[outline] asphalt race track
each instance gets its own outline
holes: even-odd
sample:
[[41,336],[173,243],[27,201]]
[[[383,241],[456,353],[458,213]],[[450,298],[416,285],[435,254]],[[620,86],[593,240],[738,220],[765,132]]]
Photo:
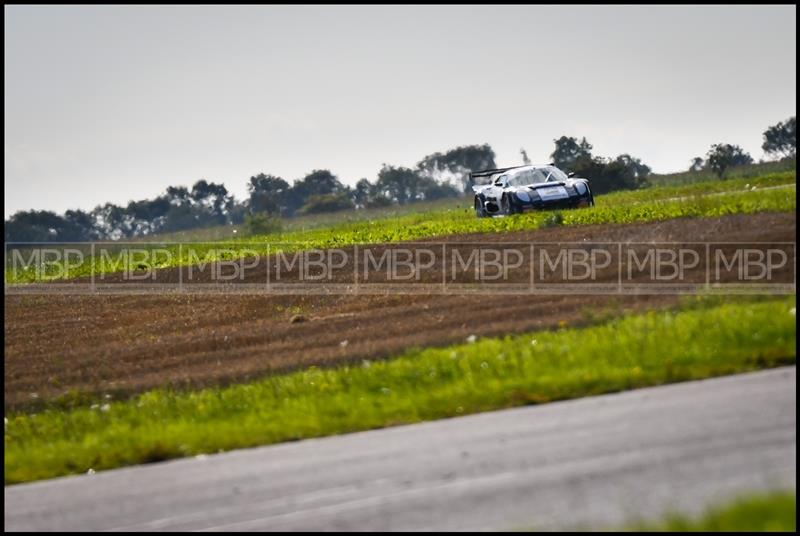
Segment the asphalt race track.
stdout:
[[752,490],[796,487],[796,367],[788,367],[769,371],[673,385],[340,436],[232,452],[14,486],[5,488],[5,530],[374,530],[562,528],[577,526],[614,527],[638,517],[653,518],[673,508],[693,514],[709,504]]

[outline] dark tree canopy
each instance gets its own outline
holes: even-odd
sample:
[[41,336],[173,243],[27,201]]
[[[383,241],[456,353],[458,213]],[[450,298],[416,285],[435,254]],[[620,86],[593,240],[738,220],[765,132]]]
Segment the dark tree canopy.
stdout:
[[421,185],[422,187],[422,176],[413,170],[408,168],[391,166],[384,164],[378,175],[376,186],[377,191],[382,195],[398,204],[403,205],[422,198]]
[[705,160],[701,157],[693,157],[689,170],[693,172],[698,172],[704,169],[705,165]]
[[649,168],[638,160],[625,155],[621,155],[615,159],[599,157],[590,158],[584,157],[577,160],[571,167],[576,176],[589,179],[593,191],[600,194],[622,189],[635,189],[646,185],[646,178],[649,173]]
[[720,143],[712,145],[707,154],[706,163],[707,167],[722,178],[727,170],[732,167],[754,163],[752,157],[737,145]]
[[191,197],[188,189],[182,186],[178,187],[169,186],[166,191],[166,196],[172,205],[179,206],[191,203]]
[[380,206],[390,203],[402,205],[417,201],[439,199],[447,197],[454,197],[459,194],[459,190],[448,182],[439,182],[430,177],[422,175],[418,170],[402,167],[397,167],[384,164],[378,175],[378,181],[373,185],[361,182],[356,187],[366,192],[368,199],[367,206]]
[[288,182],[277,176],[261,173],[250,177],[248,185],[249,199],[249,206],[252,213],[259,213],[264,212],[275,215],[279,215],[285,213],[288,209],[290,186]]
[[584,137],[580,141],[575,137],[562,136],[554,141],[556,147],[551,156],[556,166],[566,171],[572,171],[576,176],[589,179],[594,193],[604,193],[621,189],[635,189],[644,186],[651,169],[639,159],[628,154],[622,154],[614,158],[594,157],[591,153],[592,146]]
[[206,181],[205,179],[201,179],[192,187],[191,194],[191,199],[194,205],[201,207],[209,215],[209,221],[218,224],[225,224],[227,215],[233,206],[233,199],[224,185]]
[[368,205],[373,192],[373,186],[367,178],[361,178],[354,187],[352,198],[356,208],[366,208]]
[[359,208],[371,208],[460,195],[460,189],[452,185],[451,181],[466,188],[470,171],[496,167],[494,151],[488,144],[460,146],[442,153],[435,153],[424,158],[415,169],[387,166],[380,171],[375,183],[363,177],[352,189],[329,170],[316,169],[291,184],[280,177],[262,172],[249,177],[247,198],[242,202],[236,200],[224,184],[202,179],[189,186],[168,186],[163,194],[151,199],[133,200],[124,205],[109,203],[96,206],[92,211],[68,210],[62,215],[47,211],[20,211],[5,221],[5,241],[84,241],[100,239],[116,240],[159,233],[181,231],[210,226],[244,223],[248,215],[264,214],[272,221],[282,216]]
[[464,191],[468,191],[471,185],[469,181],[469,173],[473,171],[496,168],[495,153],[489,144],[475,145],[460,146],[443,153],[437,152],[423,158],[417,165],[418,172],[425,177],[442,182],[451,180],[461,185]]
[[555,145],[555,149],[551,155],[552,162],[558,167],[562,169],[570,169],[580,159],[591,159],[592,155],[591,151],[593,147],[584,136],[580,141],[575,137],[563,136],[554,140]]
[[346,193],[348,189],[335,175],[328,170],[314,170],[301,179],[294,182],[288,196],[288,205],[291,212],[297,211],[305,205],[313,195],[321,195]]
[[768,154],[777,156],[794,158],[796,155],[796,117],[794,115],[786,121],[778,123],[770,127],[763,133],[764,141],[761,148]]
[[610,163],[617,166],[624,171],[624,174],[631,179],[631,184],[635,187],[639,187],[644,183],[644,179],[651,174],[651,168],[645,164],[638,158],[633,157],[627,153],[618,156]]
[[314,170],[303,178],[295,182],[293,188],[298,195],[305,197],[312,195],[330,194],[343,192],[346,188],[335,175],[328,170]]
[[92,240],[95,236],[90,215],[82,211],[68,211],[63,217],[51,211],[40,211],[32,210],[18,212],[5,222],[5,242],[38,242],[57,241],[72,242]]
[[457,197],[460,193],[458,188],[447,182],[438,182],[432,179],[423,176],[420,187],[421,198],[425,200],[434,200],[452,197]]

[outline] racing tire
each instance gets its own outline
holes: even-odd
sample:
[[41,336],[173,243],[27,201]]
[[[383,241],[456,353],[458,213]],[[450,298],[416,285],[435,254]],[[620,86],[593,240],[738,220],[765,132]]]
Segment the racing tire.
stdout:
[[474,204],[475,211],[477,218],[484,218],[489,217],[485,210],[483,202],[480,198],[476,196]]
[[500,201],[500,207],[499,214],[509,216],[514,214],[514,209],[510,199],[507,194],[503,194]]

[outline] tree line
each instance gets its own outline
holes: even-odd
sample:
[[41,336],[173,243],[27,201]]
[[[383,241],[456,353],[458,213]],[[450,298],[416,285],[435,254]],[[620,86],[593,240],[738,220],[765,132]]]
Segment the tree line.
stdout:
[[128,202],[127,206],[110,203],[99,205],[90,211],[68,209],[62,216],[51,211],[37,210],[19,211],[5,221],[5,242],[22,242],[116,240],[228,224],[241,224],[254,215],[267,215],[275,218],[344,210],[407,204],[412,202],[458,196],[469,189],[469,171],[496,167],[494,150],[487,144],[462,146],[425,156],[412,168],[383,164],[374,183],[363,177],[353,186],[347,185],[329,170],[316,169],[291,184],[279,176],[262,173],[249,177],[247,198],[241,201],[236,199],[223,184],[201,179],[191,187],[171,186],[162,194],[154,198]]
[[[692,159],[689,171],[699,172],[706,170],[711,171],[722,179],[729,169],[738,166],[751,164],[755,161],[747,152],[737,145],[726,143],[718,143],[711,146],[704,158],[699,156]],[[777,123],[763,132],[762,150],[770,156],[781,159],[796,159],[796,117],[792,116],[788,120]]]
[[[156,198],[130,202],[124,206],[111,203],[99,205],[90,211],[68,210],[61,215],[51,211],[31,210],[18,212],[5,221],[5,242],[22,242],[116,240],[221,225],[260,222],[299,215],[397,205],[460,196],[471,191],[470,172],[498,167],[495,153],[489,144],[461,146],[427,155],[412,168],[383,164],[374,181],[362,178],[352,186],[347,185],[329,170],[317,168],[291,184],[282,177],[264,173],[251,176],[247,185],[248,197],[238,201],[223,184],[200,179],[192,187],[172,186]],[[625,153],[613,158],[597,156],[592,153],[593,146],[584,138],[563,136],[556,139],[551,161],[559,168],[590,179],[594,191],[600,194],[620,189],[633,189],[645,186],[652,170],[638,158]],[[714,144],[704,158],[695,157],[689,170],[711,170],[723,177],[728,168],[752,162],[752,158],[737,145]],[[794,117],[765,130],[763,149],[768,155],[795,158],[796,122]],[[523,165],[531,163],[524,148],[520,152]]]

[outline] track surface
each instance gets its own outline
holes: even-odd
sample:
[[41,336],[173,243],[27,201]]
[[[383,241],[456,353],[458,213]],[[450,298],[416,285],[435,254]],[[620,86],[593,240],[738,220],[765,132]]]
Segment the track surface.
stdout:
[[789,367],[742,375],[666,386],[420,424],[241,451],[14,486],[5,488],[5,530],[351,530],[557,528],[618,526],[637,518],[653,518],[672,508],[691,513],[745,491],[796,487],[796,367]]
[[[23,408],[72,392],[122,396],[164,385],[195,388],[215,384],[252,379],[260,375],[314,365],[326,365],[392,356],[410,347],[452,344],[472,335],[491,336],[587,323],[600,316],[674,305],[678,296],[662,295],[537,295],[396,295],[222,296],[216,295],[70,296],[56,295],[34,296],[6,295],[5,300],[5,410]],[[642,224],[563,227],[529,232],[451,236],[436,240],[452,243],[473,242],[490,245],[500,242],[611,241],[640,242],[665,241],[795,241],[795,213],[788,214],[737,215],[704,219],[681,219]],[[290,323],[290,319],[297,312],[305,316],[306,322]],[[263,282],[265,273],[253,273],[250,277]],[[699,268],[689,275],[702,278],[704,273]],[[520,276],[527,282],[527,271],[524,266]],[[616,275],[609,273],[605,276],[616,282]]]

